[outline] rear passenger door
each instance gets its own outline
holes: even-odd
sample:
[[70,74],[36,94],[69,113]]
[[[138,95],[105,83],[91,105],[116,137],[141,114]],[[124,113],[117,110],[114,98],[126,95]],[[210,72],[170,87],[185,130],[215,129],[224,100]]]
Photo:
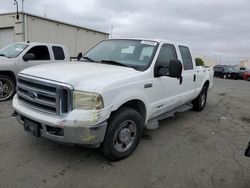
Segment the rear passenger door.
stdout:
[[181,87],[182,99],[182,103],[184,104],[192,100],[195,94],[196,84],[197,80],[196,76],[197,77],[196,73],[194,69],[194,64],[193,59],[190,52],[189,48],[185,46],[179,46],[180,56],[181,54],[181,59],[183,64],[182,81]]

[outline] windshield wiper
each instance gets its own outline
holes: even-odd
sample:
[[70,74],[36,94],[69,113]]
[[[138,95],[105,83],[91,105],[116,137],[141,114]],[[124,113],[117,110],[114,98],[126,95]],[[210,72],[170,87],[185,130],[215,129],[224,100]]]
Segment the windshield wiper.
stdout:
[[86,56],[83,56],[82,58],[87,60],[91,62],[96,62],[94,60]]
[[117,65],[127,67],[131,67],[129,66],[124,64],[113,60],[101,60],[102,63],[108,63],[113,65]]

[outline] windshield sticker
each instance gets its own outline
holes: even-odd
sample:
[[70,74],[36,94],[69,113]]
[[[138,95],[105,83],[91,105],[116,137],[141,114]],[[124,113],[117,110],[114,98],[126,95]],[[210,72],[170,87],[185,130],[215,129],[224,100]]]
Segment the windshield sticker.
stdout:
[[141,41],[141,44],[144,44],[152,46],[156,46],[157,44],[157,42],[149,41]]
[[15,50],[20,52],[24,49],[21,48],[16,48]]

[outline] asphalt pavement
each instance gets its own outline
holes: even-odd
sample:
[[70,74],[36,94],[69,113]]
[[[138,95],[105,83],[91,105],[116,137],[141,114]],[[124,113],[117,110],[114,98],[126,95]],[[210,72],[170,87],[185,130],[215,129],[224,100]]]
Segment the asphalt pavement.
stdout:
[[144,131],[141,143],[133,154],[128,158],[118,162],[110,162],[104,159],[97,149],[88,149],[78,146],[74,147],[60,144],[43,138],[36,138],[27,134],[11,115],[13,111],[10,101],[0,103],[0,188],[7,188],[48,188],[79,187],[83,188],[102,187],[114,188],[127,187],[140,187],[151,188],[155,187],[174,188],[204,188],[208,187],[223,188],[250,188],[250,159],[243,155],[250,138],[250,82],[239,80],[214,79],[214,88],[209,92],[207,106],[202,112],[189,111],[177,114],[176,117],[161,121],[159,129]]

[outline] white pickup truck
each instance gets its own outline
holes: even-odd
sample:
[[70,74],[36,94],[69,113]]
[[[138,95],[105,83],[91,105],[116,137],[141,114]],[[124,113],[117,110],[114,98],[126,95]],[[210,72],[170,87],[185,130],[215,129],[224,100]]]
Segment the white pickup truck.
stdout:
[[22,70],[29,67],[42,64],[56,62],[64,60],[67,61],[69,60],[69,54],[67,49],[64,45],[46,43],[30,42],[20,42],[16,43],[13,43],[7,46],[0,50],[0,102],[6,100],[10,99],[15,93],[16,79],[17,74]]
[[17,83],[17,94],[13,100],[13,106],[18,120],[23,126],[26,131],[35,136],[40,136],[60,142],[96,147],[101,146],[104,156],[110,160],[118,160],[126,157],[134,151],[140,140],[143,128],[153,129],[158,127],[158,120],[171,116],[176,112],[180,112],[192,108],[197,111],[201,111],[206,103],[208,90],[213,84],[213,70],[209,68],[196,67],[195,62],[191,55],[188,47],[163,40],[123,39],[112,39],[103,41],[85,54],[79,62],[41,65],[27,69],[19,73]]

